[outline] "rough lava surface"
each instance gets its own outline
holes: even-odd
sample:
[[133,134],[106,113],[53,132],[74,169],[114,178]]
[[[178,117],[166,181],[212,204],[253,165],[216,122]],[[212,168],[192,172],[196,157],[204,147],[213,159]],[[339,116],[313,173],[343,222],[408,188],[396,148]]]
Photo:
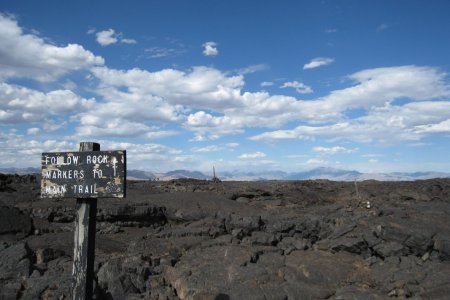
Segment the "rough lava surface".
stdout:
[[[442,179],[408,182],[389,182],[365,181],[356,183],[321,180],[298,181],[227,182],[185,179],[168,181],[128,181],[127,199],[98,199],[94,299],[389,299],[447,299],[450,293],[450,180]],[[39,176],[0,175],[0,299],[71,299],[74,211],[76,199],[40,199]]]

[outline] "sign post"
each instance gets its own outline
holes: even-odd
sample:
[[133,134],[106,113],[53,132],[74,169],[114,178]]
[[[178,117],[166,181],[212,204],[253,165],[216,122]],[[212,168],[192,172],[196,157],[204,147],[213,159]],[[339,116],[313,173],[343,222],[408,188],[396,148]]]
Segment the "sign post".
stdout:
[[[94,274],[95,246],[96,224],[97,198],[77,198],[74,240],[74,246],[73,269],[72,273],[73,279],[73,299],[92,299]],[[79,152],[100,151],[100,144],[85,142],[80,144]]]
[[79,152],[42,153],[42,160],[41,198],[77,198],[74,240],[73,281],[72,296],[74,300],[83,300],[92,299],[94,272],[97,197],[126,197],[126,151],[100,151],[100,144],[91,142],[80,142]]

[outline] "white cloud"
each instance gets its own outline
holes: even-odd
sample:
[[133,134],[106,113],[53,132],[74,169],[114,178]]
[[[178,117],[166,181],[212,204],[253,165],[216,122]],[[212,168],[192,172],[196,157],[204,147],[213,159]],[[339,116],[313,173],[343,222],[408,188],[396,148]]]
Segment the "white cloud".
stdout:
[[[79,125],[76,129],[77,134],[84,137],[95,136],[137,137],[138,136],[151,139],[163,138],[178,135],[178,131],[168,130],[160,130],[151,123],[167,122],[171,122],[177,119],[176,112],[170,107],[163,104],[158,104],[158,101],[153,101],[152,97],[142,99],[135,103],[125,98],[125,101],[117,102],[108,102],[96,103],[92,109],[83,113],[78,114],[79,121]],[[154,109],[149,109],[154,105]]]
[[68,122],[60,119],[53,120],[51,119],[46,119],[44,123],[41,124],[43,129],[47,132],[50,132],[58,130],[64,127],[68,124]]
[[148,132],[144,135],[145,138],[152,139],[164,138],[174,136],[179,134],[179,132],[178,131],[170,130],[164,130],[160,131],[156,131]]
[[339,146],[329,147],[323,147],[319,146],[313,148],[313,151],[317,153],[324,154],[334,155],[335,154],[346,154],[353,153],[357,151],[357,149],[350,149],[343,147]]
[[[427,134],[445,131],[445,127],[446,123],[441,121],[450,117],[450,102],[446,102],[426,101],[427,102],[410,103],[403,106],[396,107],[388,105],[382,108],[377,108],[369,112],[367,116],[345,121],[338,122],[331,125],[317,126],[299,126],[291,130],[281,130],[263,133],[251,138],[253,140],[265,140],[288,139],[315,137],[323,137],[332,138],[336,140],[347,140],[366,143],[397,143],[401,141],[418,141]],[[431,130],[427,130],[423,128],[434,128]]]
[[382,157],[385,155],[379,154],[363,154],[365,155],[361,155],[361,157],[368,158],[373,158]]
[[287,158],[294,159],[302,158],[306,158],[308,156],[304,154],[295,154],[293,155],[288,155]]
[[102,57],[93,55],[90,51],[85,50],[82,46],[75,44],[69,44],[64,47],[60,47],[47,43],[41,38],[34,34],[25,34],[13,17],[6,15],[0,13],[0,74],[0,79],[19,77],[25,77],[43,81],[52,81],[71,71],[77,70],[88,69],[93,66],[105,64]]
[[37,135],[40,131],[40,129],[35,127],[33,128],[31,128],[27,129],[27,134],[30,135]]
[[196,108],[203,108],[216,110],[220,110],[226,107],[235,107],[240,105],[236,99],[240,96],[240,88],[244,85],[243,76],[232,76],[228,77],[221,72],[215,69],[206,67],[194,67],[191,71],[185,72],[173,69],[165,69],[155,72],[150,72],[139,69],[133,69],[126,71],[110,69],[104,67],[93,69],[93,73],[101,82],[102,87],[108,87],[111,91],[118,92],[124,87],[128,87],[128,96],[141,97],[147,95],[154,95],[162,98],[168,103],[175,105],[181,105]]
[[126,142],[117,142],[105,140],[99,140],[102,149],[123,149],[127,150],[127,167],[131,169],[141,169],[147,166],[152,166],[152,171],[160,172],[183,168],[193,168],[198,163],[195,158],[189,155],[185,154],[182,150],[155,143],[145,143],[141,144]]
[[432,143],[422,142],[413,142],[415,143],[411,143],[407,144],[407,146],[412,147],[428,147],[433,145]]
[[95,113],[107,117],[119,117],[144,122],[182,122],[184,127],[194,132],[196,141],[216,139],[222,135],[242,133],[245,127],[277,127],[287,122],[301,118],[305,114],[301,111],[300,102],[295,97],[281,96],[272,96],[265,92],[253,93],[241,93],[241,89],[244,85],[243,76],[228,76],[216,69],[204,67],[196,67],[186,72],[170,69],[153,72],[137,69],[125,71],[102,68],[93,68],[93,74],[101,81],[97,92],[107,101],[100,104]]
[[35,122],[50,122],[49,118],[53,116],[70,115],[77,112],[81,112],[93,107],[95,104],[95,99],[86,99],[79,96],[68,90],[56,90],[45,93],[27,88],[4,83],[0,83],[0,123]]
[[106,46],[117,43],[118,41],[117,35],[113,29],[107,29],[109,30],[100,31],[96,33],[96,40],[100,45],[105,46]]
[[262,152],[258,151],[254,153],[245,153],[240,155],[239,158],[242,159],[251,159],[262,158],[266,157],[266,154]]
[[[250,139],[255,140],[292,139],[315,137],[328,137],[336,140],[343,139],[361,142],[395,143],[401,141],[416,141],[428,134],[446,131],[446,120],[450,119],[450,101],[439,99],[445,99],[450,96],[449,86],[446,82],[446,74],[441,72],[437,69],[428,67],[402,66],[401,67],[381,68],[365,70],[352,74],[349,78],[356,81],[356,86],[334,91],[324,97],[310,101],[298,101],[291,108],[296,108],[298,120],[306,121],[306,124],[292,129],[277,130],[263,133]],[[360,109],[365,112],[360,117],[350,118],[346,116],[346,112],[353,109]],[[408,100],[403,104],[396,104],[397,99]]]
[[202,147],[195,147],[191,149],[193,152],[202,153],[217,152],[223,150],[223,147],[221,147],[217,145],[208,145],[210,146]]
[[195,147],[191,149],[192,152],[201,153],[219,152],[220,151],[227,150],[233,151],[234,149],[235,148],[239,146],[239,144],[237,143],[226,143],[228,144],[220,145],[211,145],[203,147]]
[[12,132],[7,133],[0,131],[0,149],[2,149],[2,161],[0,162],[0,166],[33,167],[40,167],[40,155],[44,152],[58,152],[75,150],[75,144],[69,141],[63,140],[55,141],[57,140],[47,140],[41,141],[28,137]]
[[[135,39],[127,38],[123,38],[123,34],[121,33],[116,33],[115,30],[110,28],[110,29],[105,30],[97,32],[96,33],[96,40],[99,44],[103,46],[107,46],[118,43],[120,40],[120,43],[129,44],[137,44],[137,42]],[[95,32],[96,31],[90,30],[89,29],[88,34]]]
[[268,141],[273,140],[294,139],[301,139],[302,137],[294,130],[277,130],[273,131],[270,131],[266,132],[250,137],[249,139],[253,141]]
[[238,119],[234,119],[227,116],[214,116],[203,111],[201,111],[188,115],[185,127],[196,132],[198,136],[197,141],[208,140],[212,140],[216,139],[221,136],[226,135],[234,134],[243,133],[242,125]]
[[[58,90],[44,93],[6,84],[0,85],[0,121],[6,123],[44,120],[43,129],[55,128],[62,120],[57,117],[71,115],[71,122],[79,122],[75,132],[80,136],[127,136],[154,138],[170,136],[178,133],[161,129],[161,125],[175,123],[194,133],[196,141],[213,140],[225,135],[240,134],[248,127],[277,129],[254,136],[251,140],[308,139],[323,137],[335,140],[350,140],[363,142],[416,141],[427,135],[443,131],[450,116],[449,102],[438,99],[450,95],[445,74],[434,68],[426,67],[404,66],[364,70],[348,76],[355,82],[353,86],[332,92],[327,96],[310,100],[299,100],[294,97],[270,94],[266,92],[241,92],[244,82],[243,76],[230,76],[214,68],[198,67],[185,71],[166,69],[154,72],[139,69],[119,70],[97,67],[92,69],[92,75],[98,79],[98,85],[93,89],[101,100],[85,99],[68,90]],[[347,110],[358,109],[364,111],[359,118],[346,117]],[[278,129],[289,122],[302,122],[300,127]],[[299,86],[294,81],[284,86]],[[402,99],[402,104],[397,104],[395,99]]]
[[261,82],[260,86],[263,87],[273,86],[274,84],[273,82],[263,81],[265,82]]
[[311,69],[316,68],[322,66],[328,65],[334,62],[334,58],[318,57],[313,59],[308,63],[306,63],[303,67],[303,69]]
[[81,119],[81,125],[77,129],[77,134],[82,137],[100,137],[105,136],[128,137],[133,137],[143,135],[149,132],[151,132],[151,128],[142,123],[137,122],[133,122],[122,119],[114,118],[115,119],[100,118],[93,120],[92,115],[86,113]]
[[291,81],[293,82],[286,82],[279,88],[293,88],[298,92],[296,93],[302,94],[313,93],[313,91],[311,87],[304,84],[304,83],[296,81]]
[[215,42],[210,41],[208,42],[207,42],[202,45],[204,49],[203,50],[203,54],[206,56],[217,56],[219,52],[217,48],[218,44]]
[[137,41],[134,39],[127,38],[123,38],[119,41],[122,43],[127,44],[137,44]]
[[80,114],[80,124],[76,129],[77,136],[80,137],[140,137],[148,139],[154,139],[163,138],[180,134],[176,131],[170,130],[158,130],[157,128],[148,125],[143,122],[134,121],[121,117],[116,117],[105,115],[98,115],[94,113],[87,112],[87,113]]
[[[327,96],[310,100],[299,100],[293,97],[277,95],[271,95],[266,92],[241,92],[244,83],[242,76],[228,76],[213,68],[197,67],[186,72],[170,69],[153,72],[137,69],[122,71],[103,68],[94,68],[93,73],[101,82],[98,92],[106,101],[98,111],[106,117],[120,117],[124,119],[148,123],[159,121],[166,122],[181,122],[185,128],[195,133],[193,140],[200,141],[216,139],[223,135],[242,133],[246,127],[278,127],[293,121],[301,121],[305,125],[292,129],[277,130],[253,137],[253,140],[298,138],[307,139],[317,136],[368,142],[378,141],[383,142],[396,139],[405,140],[416,140],[425,135],[424,127],[408,128],[401,127],[407,121],[409,127],[435,123],[426,122],[441,122],[449,118],[446,112],[446,101],[435,100],[450,94],[445,81],[445,74],[434,68],[409,66],[363,70],[349,76],[355,83],[353,86],[332,92]],[[353,109],[359,109],[365,112],[359,118],[347,118],[346,112]],[[395,106],[395,99],[407,99],[414,102]],[[123,99],[120,103],[115,99]]]
[[240,75],[244,75],[258,72],[270,69],[270,66],[266,64],[256,64],[258,65],[253,65],[237,70],[236,73]]
[[[163,145],[150,143],[146,144],[140,144],[125,142],[117,142],[105,140],[96,140],[100,144],[102,149],[127,150],[127,166],[131,169],[141,169],[145,166],[153,166],[152,171],[165,171],[182,168],[194,168],[198,163],[195,157],[187,155],[181,150],[169,147]],[[0,131],[0,147],[2,150],[2,159],[0,166],[33,167],[40,167],[40,155],[44,152],[54,152],[77,151],[79,147],[78,141],[64,140],[39,140],[35,139],[29,140],[29,138],[15,133],[6,133]]]
[[432,124],[418,125],[414,127],[414,132],[418,133],[419,134],[440,133],[450,133],[450,118],[446,120]]
[[66,90],[76,90],[77,86],[77,84],[71,80],[70,79],[66,79],[66,81],[60,85]]
[[[169,123],[184,123],[184,127],[197,133],[196,140],[215,139],[221,135],[238,133],[242,132],[242,125],[240,119],[233,119],[227,116],[210,114],[203,110],[214,111],[224,111],[228,109],[235,109],[243,105],[240,99],[240,88],[243,84],[243,76],[232,76],[228,77],[216,69],[201,67],[194,68],[188,72],[167,69],[152,73],[144,70],[136,69],[125,71],[102,68],[93,68],[93,74],[100,80],[100,84],[96,92],[105,100],[97,103],[95,108],[88,112],[81,114],[81,123],[78,132],[91,135],[95,132],[101,132],[109,135],[114,133],[140,135],[147,131],[147,127],[158,122]],[[87,121],[99,119],[106,120],[117,120],[117,125],[112,126],[110,130],[104,130],[101,123],[91,124]],[[129,125],[135,129],[124,130],[115,130],[118,126],[123,127]],[[140,122],[141,126],[133,125]],[[190,110],[200,110],[195,113]]]
[[225,145],[229,148],[234,148],[239,147],[240,144],[238,143],[228,143]]
[[306,164],[309,165],[315,166],[318,165],[325,165],[329,163],[328,161],[322,159],[314,158],[313,158],[308,160],[307,159]]
[[374,104],[384,103],[381,101],[391,101],[401,97],[417,100],[427,100],[439,97],[450,95],[450,89],[446,81],[446,74],[436,68],[428,67],[419,67],[412,65],[406,66],[392,67],[369,69],[352,74],[349,78],[361,84],[353,88],[342,90],[345,92],[352,92],[345,96],[360,97],[364,91],[368,94],[367,98],[373,101],[377,98],[382,98]]
[[192,139],[189,139],[189,142],[203,142],[208,140],[208,137],[205,136],[199,133],[196,133]]

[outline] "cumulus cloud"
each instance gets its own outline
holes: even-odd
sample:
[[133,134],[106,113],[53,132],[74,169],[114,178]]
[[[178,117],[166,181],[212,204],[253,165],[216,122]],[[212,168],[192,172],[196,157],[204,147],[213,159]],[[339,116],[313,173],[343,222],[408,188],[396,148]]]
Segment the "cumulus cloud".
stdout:
[[[446,122],[450,117],[450,101],[440,100],[450,96],[450,92],[446,80],[446,74],[441,72],[437,69],[428,67],[404,66],[400,67],[369,69],[358,72],[348,77],[356,82],[355,86],[331,92],[328,96],[311,101],[298,101],[299,113],[308,124],[299,126],[293,129],[269,131],[252,137],[253,140],[294,139],[318,136],[357,141],[362,142],[381,142],[381,143],[410,140],[418,140],[427,134],[442,132],[446,129]],[[352,109],[365,109],[365,114],[356,118],[346,118],[346,111]],[[404,104],[396,104],[397,99],[409,100]],[[321,126],[320,123],[329,123]]]
[[[445,74],[434,68],[411,66],[380,68],[363,70],[347,77],[353,85],[343,89],[333,91],[324,97],[308,100],[299,100],[294,97],[279,95],[272,95],[266,92],[241,92],[245,80],[242,75],[232,76],[213,68],[197,67],[187,71],[168,69],[152,72],[138,69],[126,70],[117,70],[101,67],[93,69],[93,74],[100,82],[97,92],[105,100],[97,105],[95,114],[105,119],[116,118],[126,121],[141,123],[151,127],[155,122],[178,123],[195,134],[193,141],[214,140],[224,135],[239,134],[249,127],[259,127],[276,129],[290,122],[302,122],[304,125],[288,129],[270,131],[250,138],[254,140],[289,139],[307,139],[319,136],[368,142],[375,141],[382,142],[393,138],[401,140],[416,140],[437,129],[427,129],[421,125],[437,124],[450,118],[446,112],[448,101],[437,101],[441,98],[450,95]],[[287,87],[308,89],[297,82],[288,82],[281,86]],[[355,109],[363,111],[360,117],[348,117],[347,113]],[[135,126],[135,134],[142,134],[148,128]],[[397,104],[396,99],[402,99],[402,104]],[[81,115],[84,116],[93,114],[88,112]],[[88,126],[83,121],[81,126]],[[393,133],[389,137],[386,132]]]
[[[165,124],[176,124],[193,132],[195,141],[213,140],[225,135],[242,134],[247,127],[275,129],[252,137],[251,140],[308,139],[317,137],[368,142],[405,141],[417,141],[429,134],[445,132],[450,115],[449,102],[442,99],[450,95],[445,74],[435,68],[410,66],[362,70],[349,76],[352,86],[334,91],[323,97],[309,100],[300,100],[294,97],[270,94],[266,92],[241,92],[245,82],[243,75],[231,75],[213,68],[197,67],[185,71],[166,69],[154,72],[138,69],[118,70],[101,67],[91,68],[92,76],[98,80],[98,85],[92,88],[101,100],[85,99],[68,90],[58,90],[45,93],[6,84],[0,85],[0,122],[7,123],[45,120],[47,129],[59,123],[53,117],[71,115],[71,122],[79,122],[76,131],[79,136],[129,136],[155,138],[170,136],[178,132],[163,129]],[[364,112],[358,118],[346,116],[348,111],[358,109]],[[283,87],[301,88],[300,82],[286,82]],[[279,129],[286,124],[294,124],[301,121],[301,126]],[[402,98],[400,104],[395,101]]]
[[148,139],[155,139],[173,136],[179,133],[175,131],[164,131],[166,130],[159,131],[152,127],[139,122],[134,122],[119,118],[117,119],[103,119],[99,120],[90,125],[86,118],[92,115],[84,115],[81,120],[80,126],[76,128],[77,135],[80,137],[106,137],[104,136],[113,137],[142,137]]
[[105,46],[106,46],[117,43],[118,41],[117,35],[113,29],[107,29],[109,30],[100,31],[96,33],[96,40],[100,45]]
[[40,154],[44,152],[61,152],[71,150],[76,150],[76,144],[70,141],[64,140],[42,140],[42,141],[35,139],[36,137],[23,136],[14,132],[6,132],[0,131],[0,147],[2,150],[2,165],[10,165],[18,167],[40,166]]
[[[428,100],[439,97],[450,96],[450,89],[446,81],[446,74],[436,68],[428,67],[421,67],[411,65],[407,66],[368,69],[353,74],[348,77],[361,85],[348,89],[344,89],[342,93],[349,93],[344,96],[353,96],[350,101],[355,101],[354,97],[360,97],[364,92],[368,93],[365,101],[369,100],[369,105],[382,103],[380,101],[393,100],[403,97],[418,100]],[[339,96],[338,90],[332,96]],[[381,100],[376,101],[376,98],[381,98]]]
[[302,94],[313,93],[313,91],[311,87],[304,84],[304,83],[296,81],[291,81],[293,82],[286,82],[279,88],[293,88],[295,89],[297,93]]
[[[242,131],[238,126],[229,126],[233,121],[228,117],[208,114],[205,110],[216,111],[223,111],[227,109],[233,109],[243,105],[238,100],[240,93],[240,88],[243,84],[242,76],[228,76],[215,69],[203,67],[194,67],[189,73],[172,69],[167,69],[152,73],[144,70],[136,69],[125,71],[102,68],[94,68],[93,73],[100,81],[100,85],[97,91],[105,101],[97,104],[98,108],[92,112],[87,112],[82,116],[99,117],[106,119],[115,118],[148,124],[157,122],[170,123],[183,123],[186,128],[196,132],[196,140],[203,140],[206,133],[208,139],[217,138],[219,134],[228,134]],[[135,134],[142,134],[137,130]],[[191,110],[199,110],[192,113]],[[82,122],[81,126],[87,126]],[[127,89],[123,89],[124,85]]]
[[95,33],[96,37],[96,41],[101,45],[103,46],[107,46],[118,43],[118,42],[126,44],[137,44],[137,42],[135,39],[127,38],[123,38],[123,34],[121,33],[116,33],[116,31],[115,30],[110,28],[106,30],[95,32],[95,30],[89,30],[88,33],[89,34]]
[[357,149],[350,149],[343,147],[339,146],[329,147],[325,147],[319,146],[313,148],[313,151],[317,153],[324,154],[334,155],[335,154],[344,154],[353,153],[357,151]]
[[[347,140],[366,143],[396,143],[400,141],[415,141],[419,140],[431,132],[427,132],[424,128],[439,128],[440,120],[449,118],[450,114],[450,102],[430,102],[411,103],[400,107],[394,107],[387,105],[386,107],[375,109],[365,116],[351,120],[337,122],[331,125],[315,126],[309,126],[302,125],[290,130],[280,130],[267,132],[251,137],[252,140],[299,139],[310,137],[323,137],[332,138],[336,140]],[[444,131],[438,130],[430,130],[434,133]],[[445,129],[445,126],[440,129]]]
[[220,136],[234,134],[243,133],[242,124],[238,119],[232,118],[228,116],[214,116],[204,111],[200,111],[193,114],[191,114],[187,117],[187,121],[185,123],[185,127],[196,132],[198,136],[197,141],[205,140],[213,140],[219,138]]
[[167,171],[175,169],[194,167],[197,162],[192,156],[186,154],[182,150],[155,143],[143,143],[121,142],[100,139],[98,141],[103,149],[126,149],[127,153],[127,167],[131,169],[141,169],[147,166],[153,166],[152,170],[157,172],[160,171]]
[[68,90],[56,90],[45,93],[31,89],[11,84],[0,83],[0,123],[37,122],[50,121],[47,119],[53,116],[70,115],[76,112],[81,112],[93,107],[95,104],[95,99],[86,99],[79,96]]
[[328,65],[334,62],[334,58],[318,57],[313,59],[308,63],[306,63],[303,67],[303,69],[311,69],[316,68],[322,66]]
[[168,122],[182,122],[184,127],[194,132],[196,136],[193,140],[199,141],[218,138],[223,135],[242,133],[245,127],[255,127],[259,126],[270,127],[279,126],[287,122],[300,118],[304,115],[300,109],[300,103],[296,98],[278,95],[272,96],[265,92],[253,93],[247,92],[241,93],[244,82],[242,75],[230,76],[216,69],[204,67],[196,67],[188,71],[169,69],[153,72],[137,69],[123,71],[100,67],[92,70],[94,76],[101,81],[97,92],[107,101],[98,105],[103,109],[97,109],[96,114],[107,116],[123,117],[129,119],[151,122],[157,121]]
[[0,79],[19,77],[24,77],[42,81],[52,81],[71,71],[77,70],[88,69],[93,66],[104,64],[104,59],[91,53],[78,44],[69,44],[63,47],[56,46],[48,43],[35,34],[26,34],[18,24],[14,17],[0,13],[0,74]]
[[235,100],[239,96],[240,88],[244,85],[243,76],[227,76],[216,69],[205,67],[195,67],[191,70],[187,72],[171,69],[165,69],[155,72],[151,72],[137,68],[125,71],[110,69],[104,67],[93,69],[93,73],[101,82],[102,87],[108,87],[115,91],[119,91],[124,86],[128,87],[128,95],[139,96],[148,94],[157,96],[174,105],[178,104],[196,108],[206,108],[215,110],[219,110],[228,107],[235,107],[240,104]]
[[245,153],[240,155],[239,158],[242,159],[253,159],[262,158],[266,157],[266,154],[262,152],[258,151],[254,153]]
[[207,42],[202,45],[203,47],[203,54],[206,56],[217,56],[219,52],[217,48],[218,44],[215,42],[210,41],[208,42]]
[[450,133],[450,119],[449,119],[436,123],[432,124],[418,125],[414,127],[414,132],[418,133],[419,134],[440,133]]
[[[160,122],[165,123],[178,123],[183,122],[185,127],[193,131],[198,135],[197,140],[201,140],[205,134],[210,139],[216,138],[220,135],[242,132],[239,124],[226,116],[214,116],[200,109],[205,109],[213,111],[223,111],[228,108],[233,109],[243,105],[238,100],[240,93],[240,88],[243,84],[242,76],[228,76],[215,69],[203,67],[197,67],[188,72],[184,72],[172,69],[167,69],[152,73],[144,70],[136,69],[125,71],[102,68],[93,68],[93,75],[100,80],[100,86],[96,91],[105,101],[97,103],[95,109],[81,114],[79,133],[88,134],[95,132],[95,126],[100,128],[101,124],[89,124],[85,121],[100,118],[104,120],[115,119],[120,120],[120,126],[130,125],[134,130],[114,130],[119,124],[106,131],[99,128],[99,132],[110,135],[114,133],[129,133],[135,135],[141,135],[148,129],[144,127]],[[146,125],[144,126],[135,126],[132,122],[136,122]],[[193,109],[200,110],[194,113],[189,112]],[[234,127],[229,125],[235,123]],[[128,89],[123,89],[124,85]]]

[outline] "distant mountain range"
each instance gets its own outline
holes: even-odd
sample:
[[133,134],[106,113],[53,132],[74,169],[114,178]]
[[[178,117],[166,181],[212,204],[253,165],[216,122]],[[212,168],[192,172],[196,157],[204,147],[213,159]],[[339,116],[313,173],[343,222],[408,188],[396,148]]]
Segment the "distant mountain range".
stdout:
[[[356,181],[368,180],[391,181],[407,181],[428,179],[435,178],[450,178],[450,173],[436,172],[426,172],[404,173],[399,172],[391,173],[363,173],[352,170],[346,170],[324,167],[320,167],[307,171],[290,173],[281,171],[251,172],[246,172],[237,170],[230,172],[220,172],[216,175],[223,181],[251,181],[274,180],[296,180],[319,179],[326,179],[336,181]],[[136,180],[168,180],[184,178],[189,178],[205,180],[212,179],[212,175],[203,173],[198,171],[182,170],[177,170],[161,173],[137,170],[127,170],[127,179]],[[15,174],[23,175],[34,173],[40,173],[40,169],[36,168],[0,168],[0,173]]]
[[249,172],[225,172],[218,177],[224,180],[296,180],[319,179],[326,179],[336,181],[355,181],[369,180],[390,181],[407,181],[428,179],[435,178],[450,178],[450,173],[430,172],[400,173],[401,172],[389,173],[363,173],[352,170],[346,170],[324,167],[320,167],[308,171],[287,173],[280,171],[274,171],[253,173]]
[[184,178],[188,178],[199,179],[204,180],[211,179],[212,176],[210,176],[198,171],[180,170],[176,170],[163,173],[157,173],[145,171],[135,170],[127,170],[127,179],[142,180],[167,180]]

